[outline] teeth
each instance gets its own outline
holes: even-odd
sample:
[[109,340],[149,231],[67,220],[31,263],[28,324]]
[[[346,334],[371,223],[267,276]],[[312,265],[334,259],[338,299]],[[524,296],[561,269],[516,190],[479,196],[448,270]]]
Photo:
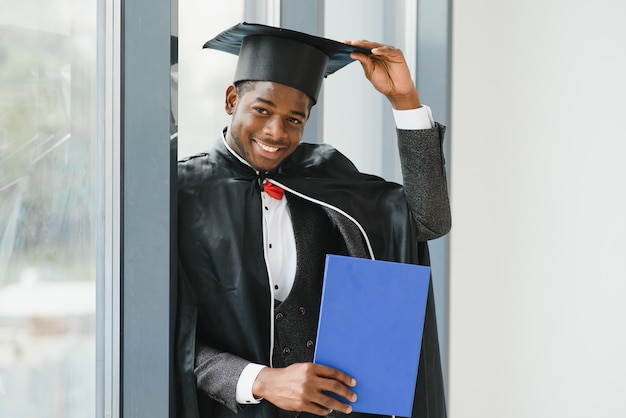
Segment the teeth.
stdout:
[[257,141],[256,143],[264,150],[268,152],[275,152],[279,150],[279,148],[277,147],[271,147],[261,143]]

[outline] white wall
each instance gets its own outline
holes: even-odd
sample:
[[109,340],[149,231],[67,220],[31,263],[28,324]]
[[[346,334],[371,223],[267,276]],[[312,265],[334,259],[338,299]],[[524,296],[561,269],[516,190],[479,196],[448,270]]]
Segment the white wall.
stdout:
[[623,127],[626,111],[626,24],[626,2],[619,0],[529,0],[523,1],[467,0],[454,2],[452,67],[451,166],[453,225],[451,236],[451,279],[449,407],[451,418],[582,417],[626,417],[626,136]]

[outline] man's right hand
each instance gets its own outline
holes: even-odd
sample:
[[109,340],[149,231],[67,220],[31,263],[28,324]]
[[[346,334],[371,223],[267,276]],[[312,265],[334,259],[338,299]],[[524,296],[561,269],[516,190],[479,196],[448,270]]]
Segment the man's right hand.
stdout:
[[357,396],[350,388],[356,385],[355,379],[336,369],[322,365],[311,363],[297,363],[285,368],[264,368],[258,375],[253,386],[253,394],[257,397],[262,397],[281,409],[286,410],[312,413],[317,415],[324,416],[335,410],[348,414],[352,411],[351,405],[339,401],[325,392],[333,393],[351,402],[356,401]]

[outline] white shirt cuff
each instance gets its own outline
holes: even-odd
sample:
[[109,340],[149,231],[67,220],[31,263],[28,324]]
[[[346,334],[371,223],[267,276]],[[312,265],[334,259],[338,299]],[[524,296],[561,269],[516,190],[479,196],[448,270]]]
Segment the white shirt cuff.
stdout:
[[236,390],[236,402],[240,404],[259,404],[262,398],[255,398],[252,392],[253,385],[256,378],[261,370],[267,366],[253,363],[249,363],[243,370],[238,380]]
[[405,110],[398,110],[392,108],[397,129],[409,130],[430,129],[434,127],[434,123],[431,108],[423,104],[420,108]]

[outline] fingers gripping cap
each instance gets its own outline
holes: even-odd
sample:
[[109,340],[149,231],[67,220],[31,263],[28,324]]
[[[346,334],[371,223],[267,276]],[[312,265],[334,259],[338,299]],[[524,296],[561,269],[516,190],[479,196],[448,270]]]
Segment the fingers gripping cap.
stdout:
[[234,54],[239,56],[234,82],[247,80],[258,81],[274,81],[301,90],[317,101],[323,79],[353,61],[350,57],[350,52],[372,53],[369,49],[356,47],[332,40],[286,29],[257,24],[251,24],[243,22],[221,33],[204,44],[204,48],[211,48]]

